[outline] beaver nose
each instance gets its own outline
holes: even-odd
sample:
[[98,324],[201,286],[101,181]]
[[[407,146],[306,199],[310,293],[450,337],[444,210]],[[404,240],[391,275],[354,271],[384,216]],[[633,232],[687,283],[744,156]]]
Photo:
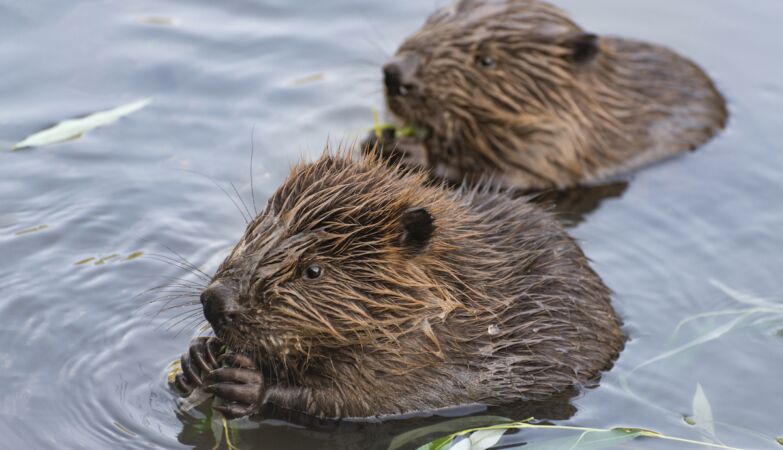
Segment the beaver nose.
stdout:
[[220,282],[214,282],[203,291],[200,297],[205,317],[216,333],[221,329],[234,323],[240,312],[239,304],[236,301],[236,296],[233,290],[229,287]]
[[404,96],[415,90],[416,86],[414,82],[414,76],[416,68],[416,58],[410,55],[402,58],[396,58],[384,65],[383,70],[384,78],[387,94],[390,96]]

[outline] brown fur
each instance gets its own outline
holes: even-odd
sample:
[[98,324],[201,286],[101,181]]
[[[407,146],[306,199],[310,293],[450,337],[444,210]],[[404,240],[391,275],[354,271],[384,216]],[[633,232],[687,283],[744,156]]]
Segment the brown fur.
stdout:
[[[429,183],[425,174],[391,168],[372,155],[355,162],[343,153],[327,154],[312,164],[298,163],[218,270],[212,282],[231,287],[241,311],[230,326],[221,327],[217,334],[230,348],[254,354],[267,379],[264,402],[322,417],[361,417],[402,413],[475,403],[492,405],[524,400],[538,400],[593,379],[612,362],[625,341],[609,301],[609,293],[576,244],[548,214],[521,199],[511,199],[500,193],[475,188],[453,191]],[[433,219],[434,231],[413,244],[406,224],[412,208],[425,208]],[[325,271],[317,281],[303,278],[304,270],[315,262]]]
[[580,184],[592,183],[702,145],[724,126],[727,116],[724,99],[704,72],[696,64],[664,47],[624,38],[589,35],[562,11],[540,0],[464,0],[436,11],[421,29],[404,41],[391,63],[401,68],[407,91],[404,95],[387,95],[388,108],[403,121],[424,128],[429,134],[423,141],[424,153],[411,152],[414,162],[434,170],[435,174],[452,180],[475,179],[491,175],[508,186],[526,189],[564,188]]

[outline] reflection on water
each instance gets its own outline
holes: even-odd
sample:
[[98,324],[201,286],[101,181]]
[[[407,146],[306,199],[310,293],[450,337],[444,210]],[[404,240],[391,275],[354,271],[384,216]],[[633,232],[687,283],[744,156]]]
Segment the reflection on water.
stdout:
[[[0,60],[5,68],[0,86],[0,149],[58,122],[151,97],[151,104],[107,127],[92,130],[79,139],[25,151],[0,153],[0,446],[4,448],[213,448],[216,431],[200,412],[177,413],[176,396],[165,386],[166,369],[199,331],[198,307],[161,310],[198,297],[185,288],[181,298],[146,303],[162,294],[144,292],[160,284],[199,284],[199,275],[154,255],[178,258],[174,251],[210,274],[242,232],[245,223],[230,200],[209,179],[250,201],[250,143],[253,130],[255,198],[261,205],[300,156],[318,155],[328,135],[336,142],[365,136],[374,110],[382,109],[379,64],[437,5],[425,1],[365,2],[353,0],[307,3],[277,0],[96,2],[91,0],[18,2],[0,1]],[[777,1],[699,0],[689,1],[559,0],[591,31],[637,37],[669,45],[694,58],[713,75],[731,103],[732,121],[724,133],[701,150],[638,172],[627,185],[594,188],[573,197],[558,195],[543,198],[566,220],[610,288],[631,341],[598,387],[582,391],[559,412],[476,412],[519,419],[528,414],[588,427],[639,426],[690,439],[703,440],[703,431],[682,419],[692,413],[697,382],[711,405],[716,440],[739,448],[780,448],[771,438],[780,434],[781,363],[781,287],[783,156],[778,150],[783,121],[779,27],[783,5]],[[445,418],[418,418],[387,424],[355,424],[331,428],[282,417],[285,421],[240,421],[231,439],[241,448],[330,448],[379,446],[411,427],[441,423]],[[527,431],[508,437],[512,443],[547,437]],[[673,448],[670,444],[643,439],[633,448]],[[742,301],[750,297],[765,302],[763,307]]]

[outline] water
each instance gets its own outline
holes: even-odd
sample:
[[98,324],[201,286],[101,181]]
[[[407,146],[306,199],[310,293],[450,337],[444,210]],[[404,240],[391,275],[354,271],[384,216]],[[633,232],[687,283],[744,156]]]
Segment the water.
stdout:
[[[294,160],[319,154],[328,134],[335,143],[363,134],[373,110],[382,108],[379,64],[437,6],[435,2],[338,0],[329,2],[255,1],[101,1],[95,0],[16,2],[1,0],[0,9],[0,60],[4,69],[0,91],[0,147],[5,148],[52,123],[148,97],[153,104],[115,124],[66,143],[0,155],[0,415],[0,448],[213,448],[214,436],[197,413],[176,413],[175,395],[165,386],[166,369],[198,331],[170,321],[176,311],[162,312],[141,292],[186,273],[153,257],[177,252],[210,273],[242,232],[244,221],[226,196],[203,173],[230,190],[231,181],[248,200],[251,131],[255,134],[254,192],[259,205],[274,190]],[[783,4],[774,0],[696,0],[690,1],[559,0],[590,31],[631,36],[669,45],[694,58],[712,74],[728,98],[732,115],[727,131],[699,151],[650,168],[634,176],[621,196],[607,199],[572,230],[609,286],[632,341],[598,388],[584,392],[573,401],[579,411],[564,424],[596,427],[637,426],[700,441],[699,429],[685,423],[698,382],[711,404],[718,440],[739,448],[780,448],[772,438],[783,435],[782,326],[781,314],[758,313],[730,326],[738,315],[718,315],[688,322],[674,335],[678,322],[702,313],[748,308],[719,289],[724,286],[782,307],[783,194],[781,141],[783,88],[780,32]],[[241,448],[364,448],[399,433],[397,425],[331,428],[244,421],[233,442]],[[673,448],[670,443],[636,441],[633,448]],[[654,359],[684,346],[668,358]]]

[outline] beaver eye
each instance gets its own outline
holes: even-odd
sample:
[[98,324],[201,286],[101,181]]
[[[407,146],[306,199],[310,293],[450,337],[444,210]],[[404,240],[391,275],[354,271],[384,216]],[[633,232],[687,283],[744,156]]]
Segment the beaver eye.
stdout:
[[495,67],[496,63],[494,59],[488,56],[481,56],[483,57],[478,57],[476,60],[476,64],[481,68],[491,68]]
[[310,280],[315,280],[321,277],[323,273],[323,270],[321,266],[317,264],[310,264],[305,270],[303,275],[305,279]]

